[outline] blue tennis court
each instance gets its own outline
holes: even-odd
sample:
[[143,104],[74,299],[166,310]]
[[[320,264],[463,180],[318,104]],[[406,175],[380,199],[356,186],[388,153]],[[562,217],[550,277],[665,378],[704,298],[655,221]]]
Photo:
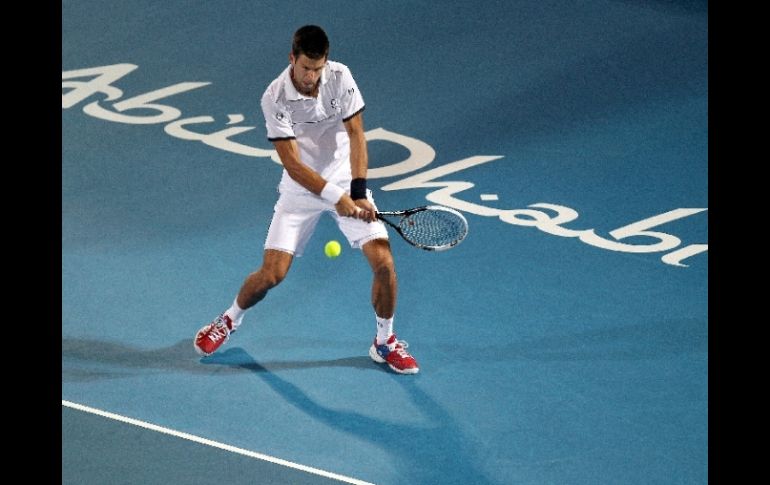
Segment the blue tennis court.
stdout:
[[[199,483],[258,484],[372,483],[377,484],[703,484],[708,475],[708,2],[652,0],[429,2],[124,1],[62,1],[62,482],[69,484]],[[439,203],[462,211],[471,226],[467,240],[449,251],[434,254],[411,247],[390,231],[400,288],[394,328],[422,367],[416,376],[399,376],[368,358],[375,323],[370,303],[371,272],[363,255],[345,245],[337,260],[323,256],[327,240],[345,241],[330,218],[323,218],[303,257],[296,259],[286,280],[246,315],[243,325],[217,354],[201,359],[192,348],[194,332],[229,306],[247,274],[258,268],[282,170],[266,137],[259,101],[265,88],[287,64],[292,32],[307,23],[322,25],[331,40],[330,58],[349,66],[363,95],[370,164],[369,183],[381,211]]]

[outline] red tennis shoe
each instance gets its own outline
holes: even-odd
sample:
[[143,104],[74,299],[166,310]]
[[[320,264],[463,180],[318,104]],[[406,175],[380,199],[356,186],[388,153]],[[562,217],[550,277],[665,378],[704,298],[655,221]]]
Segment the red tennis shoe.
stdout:
[[194,347],[197,353],[203,356],[207,356],[212,354],[223,344],[228,340],[232,331],[232,320],[226,314],[222,314],[212,322],[204,326],[197,333],[194,342]]
[[377,363],[387,363],[392,370],[398,373],[405,374],[415,374],[419,372],[419,367],[416,361],[406,350],[408,343],[404,341],[399,341],[394,333],[385,344],[378,345],[376,336],[372,345],[369,350],[370,357]]

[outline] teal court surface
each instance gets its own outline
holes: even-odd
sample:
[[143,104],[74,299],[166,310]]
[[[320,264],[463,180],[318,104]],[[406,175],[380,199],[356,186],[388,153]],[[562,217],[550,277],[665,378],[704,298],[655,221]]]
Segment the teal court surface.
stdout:
[[[437,2],[95,1],[62,1],[62,355],[62,482],[69,484],[534,484],[704,484],[708,477],[708,2],[650,0]],[[363,255],[344,244],[338,259],[325,258],[326,240],[344,240],[330,218],[323,218],[303,257],[296,259],[286,280],[246,315],[243,325],[215,355],[201,359],[192,348],[194,332],[229,306],[246,274],[258,268],[282,170],[266,137],[259,101],[266,86],[287,64],[292,32],[308,22],[323,26],[331,41],[330,59],[349,65],[363,95],[370,164],[369,183],[381,211],[435,203],[459,209],[470,223],[468,239],[448,252],[431,253],[412,248],[390,231],[400,286],[395,329],[422,366],[419,375],[403,377],[372,361],[366,353],[376,330],[370,302],[371,273]]]

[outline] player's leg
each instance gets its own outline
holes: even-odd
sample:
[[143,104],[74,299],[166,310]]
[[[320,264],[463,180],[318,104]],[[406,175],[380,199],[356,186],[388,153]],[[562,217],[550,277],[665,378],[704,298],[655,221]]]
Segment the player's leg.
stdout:
[[264,298],[269,290],[281,283],[287,274],[294,257],[301,255],[313,232],[324,207],[314,202],[312,198],[282,195],[277,202],[265,242],[265,248],[261,268],[247,276],[231,306],[213,321],[199,330],[195,337],[194,348],[200,355],[210,355],[229,339],[231,333],[239,327],[246,311]]
[[[260,269],[248,275],[245,280],[236,298],[237,308],[242,312],[250,308],[263,299],[269,290],[273,288],[282,282],[286,276],[293,260],[293,255],[284,251],[272,249],[266,249],[264,253],[262,265]],[[242,315],[233,315],[231,318],[235,321],[242,319]],[[241,323],[238,321],[236,327]]]
[[[376,315],[382,319],[392,320],[395,311],[397,296],[397,280],[395,267],[388,239],[375,239],[363,245],[362,250],[373,272],[373,277],[371,298]],[[392,331],[382,335],[385,341],[391,335]]]
[[372,292],[372,303],[374,308],[377,325],[377,334],[369,351],[371,358],[379,363],[387,363],[393,371],[404,374],[414,374],[420,371],[416,361],[406,350],[408,343],[399,340],[393,330],[393,324],[397,295],[397,277],[389,241],[385,239],[375,239],[363,245],[362,250],[369,263],[373,273]]
[[[371,296],[377,324],[377,333],[369,352],[372,359],[379,363],[387,363],[395,372],[412,374],[418,372],[419,368],[414,358],[406,352],[407,343],[399,341],[393,331],[393,322],[397,297],[397,279],[394,262],[385,225],[379,220],[370,223],[360,220],[347,217],[340,217],[335,213],[331,214],[353,248],[360,248],[369,262],[373,275]],[[371,191],[367,191],[367,198],[374,205]]]
[[247,276],[239,291],[237,296],[231,307],[209,324],[200,329],[196,335],[194,348],[201,355],[210,355],[229,339],[231,333],[235,332],[242,322],[245,312],[264,298],[269,290],[280,284],[288,273],[294,256],[288,252],[272,249],[265,249],[261,267]]

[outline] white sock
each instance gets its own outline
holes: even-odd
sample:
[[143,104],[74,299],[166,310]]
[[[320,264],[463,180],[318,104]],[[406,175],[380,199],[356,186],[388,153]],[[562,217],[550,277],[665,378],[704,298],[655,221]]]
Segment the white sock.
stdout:
[[234,330],[241,325],[246,310],[240,308],[237,303],[237,296],[233,303],[231,307],[225,312],[230,318],[232,322],[232,330]]
[[377,344],[380,345],[385,343],[390,337],[393,333],[393,317],[387,319],[379,317],[375,313],[377,324]]

